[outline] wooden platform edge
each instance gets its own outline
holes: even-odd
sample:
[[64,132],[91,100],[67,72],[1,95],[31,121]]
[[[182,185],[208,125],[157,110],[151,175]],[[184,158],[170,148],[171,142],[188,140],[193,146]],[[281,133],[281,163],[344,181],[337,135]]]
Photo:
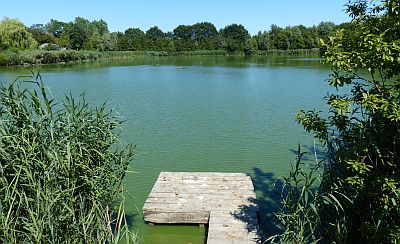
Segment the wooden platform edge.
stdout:
[[259,207],[257,203],[252,180],[248,174],[244,173],[195,172],[160,172],[156,181],[143,206],[143,217],[146,222],[150,224],[190,224],[209,225],[207,240],[207,244],[232,243],[259,243],[260,238],[259,235],[258,216]]

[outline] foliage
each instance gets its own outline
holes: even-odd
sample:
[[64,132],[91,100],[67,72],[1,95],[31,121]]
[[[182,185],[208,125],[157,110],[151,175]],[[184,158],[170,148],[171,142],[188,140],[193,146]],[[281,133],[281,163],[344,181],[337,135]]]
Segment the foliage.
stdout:
[[221,30],[220,31],[221,36],[224,38],[225,45],[224,46],[225,48],[229,53],[242,52],[244,51],[246,41],[250,36],[248,32],[244,27],[244,26],[236,24],[232,24],[227,26]]
[[286,50],[279,50],[275,49],[265,50],[258,50],[252,55],[258,55],[277,56],[286,56],[290,55],[305,56],[311,56],[315,57],[319,56],[320,52],[320,49],[316,48],[312,48],[314,49],[306,49]]
[[18,80],[2,85],[0,93],[0,182],[0,242],[5,243],[117,243],[124,233],[128,242],[132,240],[126,224],[123,202],[115,207],[115,201],[124,196],[123,181],[129,163],[133,155],[133,145],[119,149],[116,131],[121,126],[121,121],[112,111],[108,111],[104,105],[96,108],[91,108],[82,96],[77,102],[71,95],[66,97],[62,104],[57,104],[49,97],[39,74],[27,78],[26,82]]
[[[325,242],[346,243],[400,243],[400,155],[400,104],[400,0],[385,0],[378,4],[371,4],[366,0],[351,1],[347,6],[348,13],[353,17],[352,30],[342,28],[322,43],[325,50],[326,61],[332,65],[333,71],[329,82],[339,93],[327,96],[327,103],[330,109],[327,119],[315,111],[299,111],[298,119],[307,131],[312,132],[323,144],[327,153],[327,159],[324,165],[322,178],[318,191],[321,197],[315,199],[313,204],[316,208],[316,215],[321,219],[318,227],[319,239]],[[306,241],[315,240],[307,237]],[[292,231],[290,225],[286,226]]]
[[256,38],[259,50],[271,50],[275,49],[282,50],[290,50],[307,49],[320,48],[319,39],[327,40],[329,35],[335,32],[336,29],[340,28],[351,29],[351,25],[346,26],[344,25],[340,25],[336,26],[334,23],[328,22],[322,22],[316,26],[312,26],[308,28],[302,25],[295,26],[283,28],[276,25],[272,25],[270,31],[258,32],[258,34],[254,36]]
[[[49,64],[58,63],[74,62],[78,62],[96,60],[104,58],[113,57],[115,53],[105,53],[89,51],[82,51],[66,50],[56,51],[34,50],[25,51],[15,52],[10,51],[0,52],[0,66],[21,65]],[[126,56],[125,52],[121,52],[118,56]]]
[[46,32],[52,35],[56,38],[60,38],[63,33],[65,32],[65,27],[64,29],[65,23],[63,23],[63,22],[52,19],[45,25]]
[[28,32],[27,27],[23,23],[18,20],[14,19],[4,18],[0,23],[0,51],[8,49],[15,50],[32,49],[37,47],[37,43],[30,32]]
[[255,39],[250,38],[246,40],[244,50],[245,55],[249,55],[250,56],[254,54],[257,49],[257,43]]
[[[327,40],[327,35],[339,27],[350,30],[354,27],[350,24],[343,24],[336,26],[332,23],[324,22],[312,27],[297,26],[282,28],[272,24],[270,31],[259,32],[256,36],[251,37],[246,29],[241,25],[234,24],[226,26],[218,32],[215,26],[209,22],[201,22],[190,25],[180,25],[171,32],[163,32],[159,27],[155,26],[144,32],[138,28],[129,28],[123,32],[109,32],[107,23],[103,19],[91,21],[81,17],[76,17],[74,21],[64,22],[52,19],[46,24],[35,24],[27,29],[20,21],[12,20],[10,22],[17,22],[19,27],[15,26],[7,30],[17,31],[7,37],[8,42],[0,42],[0,65],[44,64],[62,62],[90,60],[118,56],[122,57],[131,56],[125,51],[134,51],[133,57],[139,52],[157,56],[176,55],[204,55],[205,53],[223,55],[229,54],[250,55],[320,55],[316,48],[320,48],[317,39],[321,38]],[[25,51],[38,45],[36,44],[45,44],[45,51],[70,49],[78,51],[96,51],[102,53],[86,52],[80,54],[70,51],[41,53],[36,57],[30,52]],[[121,54],[109,54],[111,51],[122,51]]]
[[197,23],[193,25],[180,25],[173,30],[173,36],[174,42],[177,51],[183,51],[206,50],[213,50],[218,49],[217,44],[218,32],[213,24],[208,22],[200,22],[202,23]]
[[179,51],[173,50],[173,43],[170,44],[171,50],[165,51],[109,51],[105,52],[89,51],[61,50],[50,51],[44,50],[29,50],[17,52],[8,51],[0,52],[0,66],[24,65],[51,64],[58,63],[79,62],[96,61],[110,59],[120,59],[133,58],[139,56],[223,56],[227,55],[226,50],[208,50],[186,51]]
[[146,45],[145,37],[145,33],[138,28],[128,28],[123,35],[121,32],[117,37],[119,42],[118,45],[118,50],[127,50],[129,51],[144,50],[144,46]]
[[[81,17],[76,17],[74,21],[68,22],[64,22],[52,19],[47,24],[35,24],[27,29],[32,35],[36,42],[40,44],[48,43],[57,45],[63,48],[76,50],[99,51],[146,51],[169,52],[173,51],[182,52],[204,50],[224,50],[229,53],[244,54],[248,55],[259,54],[257,50],[262,51],[259,53],[269,53],[263,51],[276,50],[291,50],[320,48],[318,40],[321,38],[326,41],[328,36],[339,27],[329,22],[322,22],[318,25],[307,28],[301,25],[297,26],[282,28],[272,24],[270,31],[259,32],[256,36],[250,36],[247,30],[242,25],[232,24],[224,27],[218,32],[214,24],[207,22],[200,22],[190,25],[179,25],[173,31],[163,32],[159,27],[155,26],[144,32],[138,28],[132,27],[127,29],[123,32],[109,32],[107,23],[103,19],[90,21]],[[10,48],[4,45],[0,48],[10,51]],[[342,25],[338,26],[351,29],[350,26]],[[22,50],[28,47],[17,48]],[[12,51],[17,51],[15,47]],[[251,46],[249,39],[252,41]]]
[[69,35],[70,43],[71,43],[71,47],[76,50],[79,50],[83,48],[86,41],[87,41],[89,34],[89,26],[90,22],[88,20],[81,17],[76,17],[74,22],[72,25],[72,29]]
[[218,49],[217,44],[218,36],[218,32],[216,28],[213,23],[207,22],[201,22],[193,25],[193,38],[198,44],[198,49],[203,50],[214,50]]
[[165,34],[159,27],[155,26],[146,31],[145,35],[147,39],[147,50],[154,51],[158,51],[165,50],[165,44],[166,46],[165,39]]
[[45,26],[42,24],[35,24],[28,28],[30,33],[32,33],[33,38],[37,41],[39,45],[45,43],[49,43],[53,44],[57,42],[56,41],[55,37],[48,33],[47,32]]

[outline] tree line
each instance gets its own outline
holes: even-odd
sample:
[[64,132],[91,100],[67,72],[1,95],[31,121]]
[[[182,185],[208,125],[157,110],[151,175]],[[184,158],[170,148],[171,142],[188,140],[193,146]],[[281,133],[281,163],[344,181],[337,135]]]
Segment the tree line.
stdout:
[[180,25],[171,31],[164,32],[157,26],[152,27],[145,31],[135,27],[129,28],[122,32],[109,32],[108,23],[101,19],[91,21],[81,17],[76,17],[72,22],[64,22],[52,19],[47,24],[37,24],[27,27],[21,22],[15,19],[4,18],[0,23],[0,50],[20,50],[34,48],[44,44],[46,49],[54,49],[63,48],[75,50],[102,51],[162,51],[173,52],[207,50],[224,50],[229,53],[243,53],[251,55],[258,51],[307,49],[320,48],[320,39],[326,41],[330,35],[338,29],[351,29],[351,23],[336,25],[331,22],[322,22],[317,25],[306,27],[304,25],[290,26],[283,28],[273,24],[269,31],[261,31],[252,36],[244,26],[239,24],[228,25],[219,30],[211,22],[201,22],[191,25]]

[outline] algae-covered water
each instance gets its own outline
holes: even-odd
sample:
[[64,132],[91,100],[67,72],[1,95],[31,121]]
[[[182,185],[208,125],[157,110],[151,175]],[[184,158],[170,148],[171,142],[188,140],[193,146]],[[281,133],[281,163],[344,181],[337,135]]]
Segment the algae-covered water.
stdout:
[[[287,174],[294,159],[298,143],[308,150],[314,141],[294,119],[299,108],[312,109],[324,109],[323,97],[330,89],[326,81],[330,72],[329,67],[322,64],[319,59],[284,57],[149,57],[132,59],[68,65],[44,66],[40,68],[42,76],[54,97],[59,99],[69,92],[77,96],[84,92],[89,100],[96,104],[106,101],[126,119],[121,135],[123,143],[136,143],[136,158],[132,163],[132,169],[136,172],[127,174],[126,185],[132,197],[127,199],[128,221],[144,243],[204,243],[206,229],[195,226],[175,225],[158,225],[150,228],[144,223],[141,208],[160,171],[189,171],[244,172],[249,173],[253,178],[261,208],[261,222],[264,233],[271,233],[275,230],[270,225],[271,212],[279,207],[273,185],[276,179]],[[0,73],[0,81],[9,81],[20,75],[29,73],[28,68],[1,68]]]

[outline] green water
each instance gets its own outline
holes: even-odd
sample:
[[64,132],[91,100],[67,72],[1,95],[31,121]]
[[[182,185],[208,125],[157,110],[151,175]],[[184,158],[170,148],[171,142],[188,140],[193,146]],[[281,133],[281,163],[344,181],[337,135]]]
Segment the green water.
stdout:
[[[329,67],[323,64],[317,59],[278,58],[258,57],[253,58],[237,57],[172,57],[158,58],[154,57],[118,61],[42,67],[41,73],[53,96],[58,99],[70,92],[78,97],[84,91],[88,99],[96,104],[106,101],[127,119],[122,136],[122,141],[137,144],[137,157],[132,163],[132,167],[135,172],[127,175],[126,186],[134,199],[128,199],[127,206],[130,223],[145,243],[203,243],[206,230],[193,226],[182,226],[158,225],[150,228],[144,223],[141,208],[160,171],[195,171],[246,172],[253,176],[253,180],[262,212],[261,221],[263,231],[268,234],[274,231],[270,224],[271,212],[278,207],[277,196],[272,185],[277,178],[286,175],[294,158],[298,143],[308,149],[314,142],[294,120],[297,110],[301,108],[309,109],[313,108],[324,109],[323,97],[329,90],[326,80],[330,72]],[[28,72],[27,68],[1,68],[0,73],[0,81],[8,81]]]

